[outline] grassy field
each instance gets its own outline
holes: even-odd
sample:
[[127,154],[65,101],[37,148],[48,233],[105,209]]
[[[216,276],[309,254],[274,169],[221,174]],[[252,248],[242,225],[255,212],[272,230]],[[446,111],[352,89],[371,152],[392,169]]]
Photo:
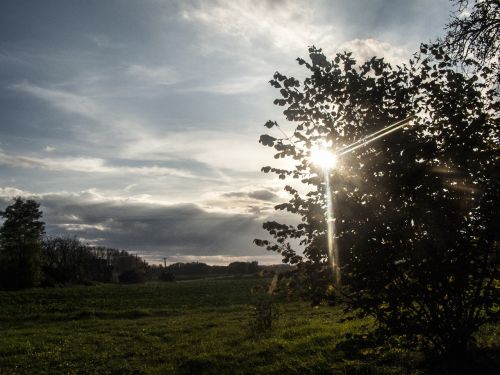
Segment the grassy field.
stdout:
[[[412,374],[423,373],[418,368],[419,355],[386,346],[382,351],[375,348],[354,352],[341,343],[346,333],[363,333],[370,329],[370,321],[337,322],[342,315],[340,308],[324,307],[314,308],[303,302],[291,301],[278,303],[279,317],[273,321],[273,330],[256,333],[254,304],[256,297],[250,289],[270,281],[263,279],[213,279],[138,285],[107,285],[46,289],[35,289],[17,292],[0,292],[0,374],[93,374],[328,374]],[[499,330],[485,327],[480,336],[480,346],[493,348],[499,345]]]

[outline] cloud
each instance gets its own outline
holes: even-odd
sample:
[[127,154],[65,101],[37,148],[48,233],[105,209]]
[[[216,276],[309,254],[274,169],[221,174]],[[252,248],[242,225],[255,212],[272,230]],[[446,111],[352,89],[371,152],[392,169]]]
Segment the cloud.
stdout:
[[340,45],[339,50],[343,52],[343,50],[352,52],[358,63],[362,63],[370,59],[375,56],[379,58],[383,57],[388,63],[401,64],[409,59],[410,53],[402,48],[396,47],[389,43],[371,38],[363,39],[356,38]]
[[[134,116],[126,116],[117,110],[105,105],[101,98],[100,102],[88,95],[58,89],[46,88],[26,82],[21,82],[9,86],[10,89],[25,93],[33,96],[48,103],[48,104],[64,113],[71,115],[77,115],[83,118],[91,121],[91,123],[86,123],[86,129],[79,126],[73,125],[73,128],[79,132],[81,137],[85,137],[90,141],[102,144],[102,140],[113,139],[115,144],[119,140],[134,138],[138,134],[144,132],[144,125],[138,121],[134,121]],[[89,128],[88,125],[94,125]]]
[[112,40],[109,36],[105,35],[89,34],[87,36],[91,42],[95,44],[97,47],[105,49],[106,48],[122,48],[126,46],[122,43],[118,43]]
[[[201,262],[206,263],[212,265],[226,265],[232,262],[238,261],[241,262],[246,262],[257,261],[261,264],[277,264],[281,263],[281,258],[277,255],[270,254],[266,255],[255,254],[250,256],[243,255],[239,256],[216,255],[214,256],[170,256],[166,257],[167,264],[170,264],[180,262],[184,263],[193,262]],[[154,255],[152,260],[162,264],[163,263],[157,260],[162,258]]]
[[[252,244],[253,239],[259,235],[262,220],[250,214],[232,214],[206,211],[194,204],[163,205],[117,200],[101,196],[89,190],[79,193],[62,193],[38,194],[31,197],[40,202],[47,228],[47,233],[51,235],[75,235],[90,241],[95,245],[101,245],[136,251],[142,254],[160,254],[164,256],[243,256],[266,255]],[[0,189],[0,203],[4,208],[9,202],[12,196],[19,195],[30,197],[29,193],[12,188]]]
[[[202,28],[204,36],[198,46],[202,54],[215,56],[224,55],[233,57],[241,62],[246,62],[252,71],[268,72],[270,68],[284,67],[283,60],[306,55],[308,46],[314,45],[321,48],[330,56],[334,53],[344,50],[352,51],[361,60],[375,56],[385,57],[387,61],[398,64],[408,59],[417,48],[419,43],[431,37],[437,20],[445,14],[449,5],[427,0],[410,4],[381,0],[375,1],[337,2],[321,1],[309,2],[296,0],[242,1],[220,0],[199,0],[183,4],[181,15],[184,20]],[[292,69],[289,64],[285,64],[286,69]],[[409,20],[423,20],[418,22],[409,22]],[[432,28],[428,27],[427,23],[433,23]],[[431,9],[431,15],[424,15]]]
[[137,188],[137,184],[134,183],[132,184],[127,185],[124,189],[124,191],[129,192],[135,188],[136,186]]
[[0,199],[4,201],[5,202],[10,201],[12,198],[20,196],[33,196],[33,193],[31,193],[25,190],[20,189],[13,187],[0,187]]
[[[98,152],[114,152],[119,158],[169,160],[189,157],[199,163],[209,163],[213,170],[225,168],[241,171],[257,171],[268,161],[269,153],[258,145],[259,130],[255,129],[251,132],[237,132],[229,130],[202,130],[202,124],[196,128],[188,127],[179,131],[165,130],[158,124],[149,122],[140,117],[135,122],[132,116],[126,116],[126,110],[118,111],[90,97],[61,90],[48,89],[24,82],[10,86],[13,89],[27,93],[47,102],[52,106],[66,113],[75,114],[91,120],[95,124],[91,128],[83,127],[75,127],[80,139],[88,143],[100,145]],[[35,164],[48,169],[56,169],[55,165],[68,170],[81,170],[80,165],[93,171],[117,171],[98,158],[77,158],[65,160],[30,160],[23,158],[22,165]],[[222,83],[205,89],[223,92],[247,90],[246,86],[250,81],[233,81],[234,85]],[[169,171],[155,167],[149,167],[136,171],[141,174],[154,173],[169,173]],[[218,171],[219,177],[226,178]],[[144,115],[136,112],[135,116]],[[235,144],[239,147],[229,147]],[[250,159],[247,155],[253,155]]]
[[100,120],[103,116],[103,112],[94,101],[87,97],[63,91],[43,88],[26,82],[12,84],[9,88],[19,91],[30,94],[38,98],[48,102],[55,107],[61,110],[95,120]]
[[249,76],[228,78],[216,83],[208,83],[205,85],[200,85],[180,90],[182,93],[197,92],[203,92],[226,95],[230,95],[246,93],[253,91],[260,90],[266,87],[266,85],[269,80],[269,76],[257,75],[259,76]]
[[233,198],[243,198],[257,200],[268,201],[272,201],[274,200],[279,196],[273,192],[269,190],[261,189],[263,190],[258,190],[246,192],[231,192],[223,194],[224,197]]
[[192,173],[191,171],[157,165],[141,165],[137,166],[109,164],[106,160],[99,158],[77,157],[45,158],[38,158],[26,156],[14,156],[8,155],[0,151],[0,165],[5,165],[10,167],[33,168],[43,169],[53,171],[59,171],[89,173],[97,173],[123,175],[156,176],[173,176],[185,178],[210,179],[210,178]]
[[165,132],[160,135],[156,135],[145,133],[138,135],[123,146],[122,156],[126,158],[162,158],[169,155],[187,155],[198,162],[209,163],[213,168],[224,169],[229,169],[240,172],[258,172],[262,166],[268,164],[274,152],[259,145],[258,140],[260,129],[256,128],[251,131],[237,132],[233,130],[213,130],[189,129],[178,132]]
[[181,15],[185,20],[206,26],[209,30],[234,37],[243,42],[246,46],[260,44],[264,41],[268,41],[268,45],[285,51],[294,50],[302,50],[307,46],[313,44],[330,45],[335,33],[334,27],[330,25],[315,25],[315,9],[306,2],[296,1],[242,1],[220,0],[218,1],[199,1],[194,4],[185,5]]
[[149,66],[133,64],[134,65],[129,65],[126,71],[127,74],[145,83],[156,85],[169,85],[175,83],[179,81],[179,77],[176,71],[172,67],[166,66]]

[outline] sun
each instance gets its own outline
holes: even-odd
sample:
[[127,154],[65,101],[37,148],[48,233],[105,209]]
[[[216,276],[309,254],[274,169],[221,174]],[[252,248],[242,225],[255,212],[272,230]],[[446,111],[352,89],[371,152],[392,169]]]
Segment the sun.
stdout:
[[310,161],[314,164],[320,167],[325,170],[330,170],[336,167],[338,163],[338,159],[336,155],[327,149],[317,146],[312,146],[310,153]]

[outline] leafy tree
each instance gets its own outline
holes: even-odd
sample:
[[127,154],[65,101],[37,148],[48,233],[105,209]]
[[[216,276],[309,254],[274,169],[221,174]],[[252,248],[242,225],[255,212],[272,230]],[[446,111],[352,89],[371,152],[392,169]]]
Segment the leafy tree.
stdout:
[[454,0],[456,8],[451,20],[446,27],[447,32],[442,42],[449,52],[460,60],[464,61],[471,57],[475,57],[482,64],[493,62],[498,67],[498,63],[500,48],[500,3],[496,0]]
[[44,222],[41,221],[42,213],[39,208],[41,205],[33,200],[25,200],[18,196],[11,205],[10,205],[0,214],[4,219],[3,225],[0,229],[0,284],[5,287],[10,288],[22,288],[31,287],[35,285],[39,282],[41,274],[41,265],[40,254],[41,240],[44,233]]
[[[362,316],[371,315],[377,319],[381,332],[403,336],[411,344],[419,343],[443,356],[464,354],[477,327],[495,317],[495,280],[498,276],[499,205],[498,144],[498,94],[475,76],[468,78],[458,71],[441,47],[431,46],[427,54],[417,55],[406,65],[393,68],[381,59],[373,58],[358,67],[350,53],[337,54],[331,62],[317,47],[310,48],[309,60],[297,59],[311,74],[303,82],[276,72],[270,83],[281,91],[274,104],[284,107],[285,118],[294,124],[293,135],[279,138],[265,133],[259,142],[276,150],[275,159],[291,158],[296,162],[294,168],[262,167],[263,171],[292,181],[284,188],[292,197],[275,208],[298,215],[298,224],[267,222],[263,224],[274,240],[256,240],[256,244],[282,254],[284,262],[297,265],[297,271],[289,284],[317,303],[342,295],[348,303],[349,309]],[[325,142],[335,151],[409,115],[417,115],[413,127],[387,136],[342,156],[338,168],[327,173],[334,190],[327,193],[322,171],[310,162],[311,147]],[[328,255],[325,211],[327,194],[331,194],[335,209],[335,220],[342,272],[347,287],[337,294]],[[265,126],[270,129],[280,125],[269,120]]]

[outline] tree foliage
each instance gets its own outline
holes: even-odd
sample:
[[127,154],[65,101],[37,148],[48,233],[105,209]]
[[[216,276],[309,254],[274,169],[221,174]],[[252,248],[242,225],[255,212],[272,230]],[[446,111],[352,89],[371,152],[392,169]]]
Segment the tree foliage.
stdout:
[[[343,278],[348,286],[343,292],[352,311],[375,316],[382,330],[406,337],[411,344],[418,341],[442,354],[464,352],[478,326],[495,317],[496,294],[494,284],[498,274],[499,207],[498,142],[498,93],[475,76],[467,77],[460,73],[440,46],[423,47],[423,54],[415,55],[408,65],[392,67],[381,59],[373,58],[359,66],[349,53],[337,54],[331,62],[317,47],[309,48],[309,60],[297,59],[311,74],[303,82],[276,72],[270,84],[281,91],[274,104],[284,107],[285,118],[294,125],[293,136],[284,138],[264,134],[260,143],[276,150],[275,158],[290,158],[296,162],[292,169],[264,167],[263,171],[291,181],[285,188],[292,198],[275,209],[298,215],[299,224],[285,224],[272,221],[263,224],[274,240],[256,240],[256,244],[282,254],[284,262],[297,265],[295,276],[289,283],[316,303],[331,299],[335,290],[326,244],[325,195],[332,193]],[[334,188],[326,193],[322,171],[310,163],[310,150],[316,144],[327,143],[335,151],[409,115],[417,115],[412,127],[389,135],[342,157],[338,168],[328,173]],[[266,122],[267,129],[279,126],[276,122]],[[490,74],[487,68],[479,73]]]
[[41,260],[40,256],[41,242],[44,231],[44,222],[41,221],[42,213],[39,208],[41,206],[36,202],[32,200],[27,200],[17,197],[12,204],[7,207],[0,215],[5,219],[0,230],[0,286],[11,288],[21,288],[34,286],[40,281],[41,273]]
[[[95,248],[85,244],[75,237],[47,237],[43,239],[42,246],[44,281],[45,285],[73,283],[84,283],[90,281],[97,281],[104,282],[112,280],[112,262],[110,258],[111,249],[105,249]],[[114,250],[115,253],[120,251]]]
[[449,52],[462,61],[466,60],[470,57],[474,57],[483,64],[493,62],[498,67],[498,63],[500,48],[500,3],[496,0],[454,0],[456,8],[451,20],[446,27],[447,32],[442,42]]

